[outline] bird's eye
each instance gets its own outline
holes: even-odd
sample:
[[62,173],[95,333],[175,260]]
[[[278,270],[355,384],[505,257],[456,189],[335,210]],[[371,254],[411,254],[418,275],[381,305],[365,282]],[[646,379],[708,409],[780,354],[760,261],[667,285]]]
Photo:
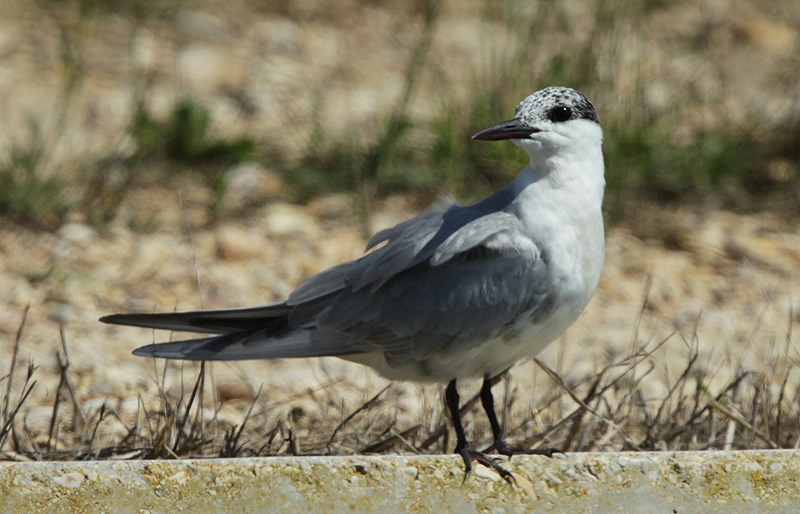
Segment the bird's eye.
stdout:
[[558,106],[551,109],[548,114],[549,119],[554,122],[563,122],[569,120],[572,116],[572,111],[569,107],[563,106]]

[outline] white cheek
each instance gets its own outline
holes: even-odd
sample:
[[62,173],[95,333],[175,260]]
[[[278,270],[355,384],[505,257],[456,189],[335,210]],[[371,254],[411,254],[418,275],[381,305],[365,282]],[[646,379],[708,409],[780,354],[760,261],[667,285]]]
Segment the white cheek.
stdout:
[[540,141],[531,139],[513,139],[512,142],[516,145],[522,148],[528,152],[538,152],[542,150],[542,144]]

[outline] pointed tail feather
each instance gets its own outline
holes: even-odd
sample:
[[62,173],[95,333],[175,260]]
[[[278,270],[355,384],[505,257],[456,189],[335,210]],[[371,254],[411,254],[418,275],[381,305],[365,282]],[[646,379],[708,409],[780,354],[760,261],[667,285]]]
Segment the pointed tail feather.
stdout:
[[152,344],[135,349],[133,355],[161,358],[191,360],[244,360],[307,357],[337,356],[361,353],[372,349],[355,346],[347,336],[336,334],[321,334],[315,331],[300,330],[278,338],[267,336],[263,329],[218,336],[165,343]]
[[100,318],[101,322],[115,324],[167,330],[227,334],[256,329],[272,325],[280,325],[292,308],[283,302],[238,309],[206,310],[169,313],[115,314]]

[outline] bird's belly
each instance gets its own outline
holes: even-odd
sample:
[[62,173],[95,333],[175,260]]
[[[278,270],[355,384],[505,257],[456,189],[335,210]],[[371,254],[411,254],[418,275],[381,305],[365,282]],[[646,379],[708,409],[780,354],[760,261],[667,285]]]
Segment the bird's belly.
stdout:
[[455,378],[478,378],[497,375],[517,362],[527,360],[535,356],[557,338],[577,319],[584,306],[567,306],[556,308],[547,319],[539,323],[532,322],[529,316],[525,316],[503,333],[478,344],[464,344],[460,349],[458,341],[446,346],[442,351],[428,356],[420,361],[394,367],[389,365],[381,352],[344,356],[343,358],[369,366],[386,378],[394,380],[408,380],[420,382],[448,382]]

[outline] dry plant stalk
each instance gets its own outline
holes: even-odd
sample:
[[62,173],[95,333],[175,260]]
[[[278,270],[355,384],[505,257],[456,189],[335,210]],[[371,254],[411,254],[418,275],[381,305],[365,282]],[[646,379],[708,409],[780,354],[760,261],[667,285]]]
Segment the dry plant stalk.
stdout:
[[[47,433],[36,433],[19,421],[40,371],[30,363],[24,380],[13,381],[18,361],[16,357],[26,317],[22,317],[8,374],[0,378],[3,389],[0,408],[0,460],[29,460],[165,458],[413,452],[448,451],[448,422],[436,405],[427,404],[420,414],[420,422],[406,428],[398,424],[397,389],[388,386],[365,398],[359,406],[347,410],[339,398],[344,390],[358,386],[342,378],[332,377],[321,385],[271,403],[263,402],[261,388],[248,404],[241,406],[244,416],[239,424],[224,423],[216,416],[223,402],[205,397],[210,370],[201,365],[188,391],[182,386],[177,396],[165,388],[169,365],[157,370],[157,404],[139,398],[139,411],[134,422],[114,441],[105,432],[108,418],[122,422],[112,407],[104,402],[96,412],[85,419],[81,413],[82,394],[73,383],[66,338],[62,334],[61,349],[56,355],[59,385]],[[670,336],[652,344],[631,344],[632,354],[605,365],[594,374],[570,382],[537,359],[537,363],[550,379],[549,385],[535,394],[540,408],[526,412],[518,403],[514,378],[507,372],[495,378],[494,383],[507,380],[504,410],[509,437],[531,447],[545,444],[569,451],[743,449],[752,448],[793,448],[800,444],[800,387],[790,376],[797,359],[792,355],[791,330],[787,330],[784,349],[761,361],[761,368],[753,371],[741,370],[714,393],[709,387],[713,377],[709,370],[698,368],[699,342],[695,334],[687,340]],[[687,359],[680,372],[663,385],[666,392],[660,397],[649,396],[647,388],[661,362],[658,352],[666,347],[684,344]],[[479,436],[489,434],[485,419],[475,408],[480,398],[476,393],[460,407],[467,425]],[[294,405],[312,398],[318,408],[307,410]],[[213,416],[203,415],[205,402],[213,403]],[[63,416],[62,402],[68,402],[73,416]],[[288,410],[287,417],[273,415]]]

